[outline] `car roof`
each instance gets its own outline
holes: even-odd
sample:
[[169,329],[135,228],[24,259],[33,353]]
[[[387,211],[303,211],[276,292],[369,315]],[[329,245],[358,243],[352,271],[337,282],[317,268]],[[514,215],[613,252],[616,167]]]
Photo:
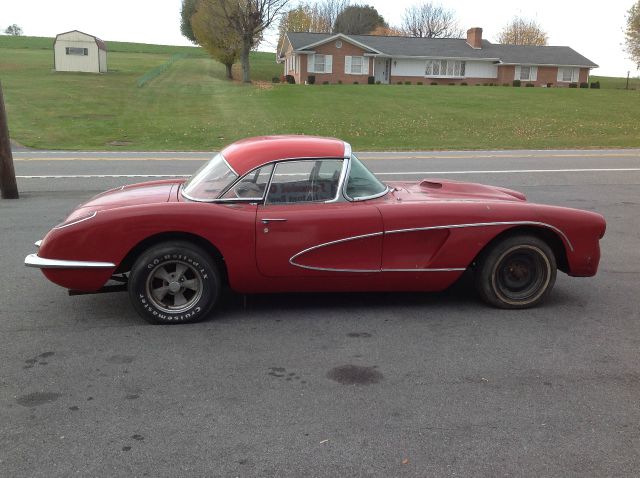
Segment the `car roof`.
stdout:
[[340,158],[349,157],[351,153],[351,146],[340,139],[314,136],[296,135],[281,135],[277,136],[263,136],[244,139],[231,144],[221,151],[222,155],[237,174],[241,176],[263,164],[279,160],[302,158]]

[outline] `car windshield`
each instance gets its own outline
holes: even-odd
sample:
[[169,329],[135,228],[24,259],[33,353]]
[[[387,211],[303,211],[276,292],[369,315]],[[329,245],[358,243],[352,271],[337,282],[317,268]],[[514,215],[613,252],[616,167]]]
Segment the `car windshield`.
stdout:
[[364,166],[356,156],[352,154],[349,176],[347,181],[346,192],[347,197],[352,200],[362,200],[380,196],[386,193],[388,189],[386,185],[377,179],[375,175]]
[[221,154],[217,154],[214,158],[200,168],[183,186],[182,193],[186,198],[198,201],[210,201],[218,198],[224,189],[237,179],[237,175],[230,167],[224,158]]

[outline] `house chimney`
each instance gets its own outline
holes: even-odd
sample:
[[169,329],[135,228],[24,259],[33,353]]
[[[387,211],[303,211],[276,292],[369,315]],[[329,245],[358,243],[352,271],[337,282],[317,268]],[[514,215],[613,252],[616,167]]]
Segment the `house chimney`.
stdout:
[[482,49],[482,28],[475,27],[467,30],[467,42],[472,48],[477,49]]

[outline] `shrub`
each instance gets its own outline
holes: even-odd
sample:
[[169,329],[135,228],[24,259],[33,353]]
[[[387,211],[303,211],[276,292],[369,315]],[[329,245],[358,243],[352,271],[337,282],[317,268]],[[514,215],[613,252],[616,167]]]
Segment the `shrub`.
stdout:
[[330,84],[330,82],[326,80],[321,84],[326,85]]
[[549,88],[553,87],[553,83],[549,82],[551,83],[547,83],[546,85],[548,89]]
[[404,83],[402,81],[398,81],[397,83],[398,85],[402,85]]
[[503,87],[507,87],[512,86],[508,83],[503,83],[502,85]]
[[278,77],[273,77],[272,79],[272,83],[280,83],[280,78]]
[[342,80],[338,80],[337,84],[342,84]]
[[461,81],[460,86],[468,86],[468,83],[466,82],[462,82]]
[[438,85],[438,83],[434,81],[433,81],[429,84],[434,86]]
[[358,81],[354,81],[354,82],[352,83],[356,85],[360,83]]
[[375,77],[373,76],[368,76],[367,81],[367,83],[371,85],[371,84],[375,84]]
[[411,85],[411,81],[405,81],[404,84],[407,85]]
[[423,82],[421,81],[419,81],[415,84],[419,85],[423,85]]
[[570,83],[569,86],[569,88],[577,88],[578,86],[578,84],[576,83]]
[[580,84],[580,88],[589,88],[589,86],[588,82],[581,82]]
[[451,82],[447,84],[450,86],[455,86],[455,83]]
[[307,81],[307,83],[311,85],[315,84],[316,79],[315,75],[309,75]]
[[591,88],[594,89],[600,89],[600,82],[598,81],[594,82],[591,83]]
[[483,83],[483,86],[489,86],[489,84],[487,83]]
[[381,84],[381,81],[379,80],[374,83],[378,85]]
[[521,80],[513,80],[512,85],[515,87],[520,87],[521,85]]
[[525,86],[528,87],[532,87],[536,86],[534,84],[529,82],[528,84],[527,82]]
[[493,86],[495,85],[491,82],[487,85],[489,86]]
[[288,84],[295,84],[295,78],[291,75],[286,75],[285,79]]

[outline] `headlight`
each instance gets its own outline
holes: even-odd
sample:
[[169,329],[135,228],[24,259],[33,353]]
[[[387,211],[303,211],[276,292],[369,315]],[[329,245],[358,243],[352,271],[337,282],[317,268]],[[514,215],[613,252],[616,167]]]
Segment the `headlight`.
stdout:
[[68,227],[79,223],[91,219],[97,215],[97,211],[93,211],[77,216],[73,213],[62,223],[57,225],[52,229],[60,229]]

